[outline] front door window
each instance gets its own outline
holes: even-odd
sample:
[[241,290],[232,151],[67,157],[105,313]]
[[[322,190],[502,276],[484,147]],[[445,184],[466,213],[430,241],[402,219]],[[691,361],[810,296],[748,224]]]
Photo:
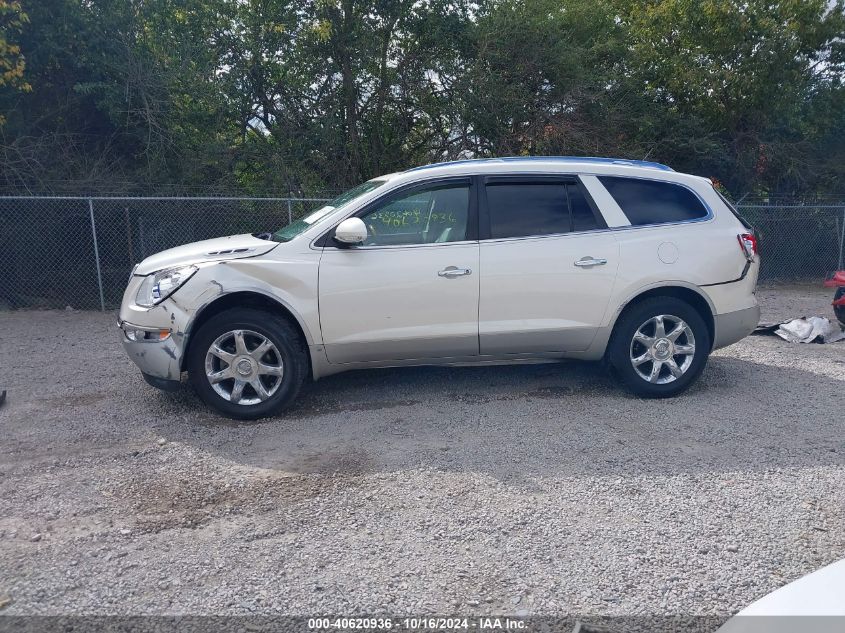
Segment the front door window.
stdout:
[[368,236],[363,246],[385,246],[431,244],[463,241],[467,239],[470,191],[469,184],[452,184],[417,190],[412,193],[402,194],[367,212],[361,218],[367,226]]

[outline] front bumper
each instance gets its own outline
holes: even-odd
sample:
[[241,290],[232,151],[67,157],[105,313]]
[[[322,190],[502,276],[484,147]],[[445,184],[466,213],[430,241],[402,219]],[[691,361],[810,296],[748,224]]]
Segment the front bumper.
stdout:
[[[119,321],[118,326],[121,330],[121,337],[123,346],[130,358],[139,368],[149,383],[160,388],[167,388],[161,381],[179,382],[181,378],[181,363],[183,352],[181,342],[183,337],[174,335],[171,331],[132,324],[125,321]],[[139,334],[135,335],[134,340],[127,335],[127,331],[148,334],[142,338]]]

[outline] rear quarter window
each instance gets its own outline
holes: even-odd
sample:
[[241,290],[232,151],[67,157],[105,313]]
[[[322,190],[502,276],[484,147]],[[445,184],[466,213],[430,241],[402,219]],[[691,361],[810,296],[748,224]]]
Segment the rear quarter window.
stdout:
[[701,219],[708,216],[708,210],[697,196],[686,187],[672,183],[634,178],[610,176],[599,176],[598,179],[614,199],[633,226],[680,222]]

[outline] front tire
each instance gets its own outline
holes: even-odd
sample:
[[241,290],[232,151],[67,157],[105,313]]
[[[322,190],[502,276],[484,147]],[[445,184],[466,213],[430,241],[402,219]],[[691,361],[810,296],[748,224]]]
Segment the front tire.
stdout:
[[187,364],[189,378],[197,393],[204,402],[227,417],[248,420],[275,415],[289,406],[296,397],[307,375],[308,367],[307,351],[296,329],[284,318],[266,311],[249,308],[234,308],[214,316],[201,326],[191,343]]
[[608,350],[608,359],[617,376],[628,390],[637,395],[652,398],[670,397],[685,391],[703,372],[711,347],[711,336],[700,313],[688,303],[673,297],[652,297],[635,304],[626,310],[617,321]]

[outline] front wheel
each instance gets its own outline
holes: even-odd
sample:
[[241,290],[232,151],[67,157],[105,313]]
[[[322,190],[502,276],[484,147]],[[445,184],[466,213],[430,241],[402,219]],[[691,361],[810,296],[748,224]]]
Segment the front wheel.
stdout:
[[239,419],[255,419],[276,414],[288,406],[295,398],[307,374],[308,364],[307,353],[298,333],[287,320],[271,313],[249,308],[236,308],[217,314],[200,327],[191,344],[188,360],[189,377],[196,391],[203,401],[228,417]]
[[711,347],[710,334],[703,319],[696,309],[684,301],[671,297],[653,297],[636,304],[624,312],[616,324],[608,351],[609,360],[618,377],[630,391],[640,396],[656,398],[673,396],[687,389],[698,377],[704,369]]

